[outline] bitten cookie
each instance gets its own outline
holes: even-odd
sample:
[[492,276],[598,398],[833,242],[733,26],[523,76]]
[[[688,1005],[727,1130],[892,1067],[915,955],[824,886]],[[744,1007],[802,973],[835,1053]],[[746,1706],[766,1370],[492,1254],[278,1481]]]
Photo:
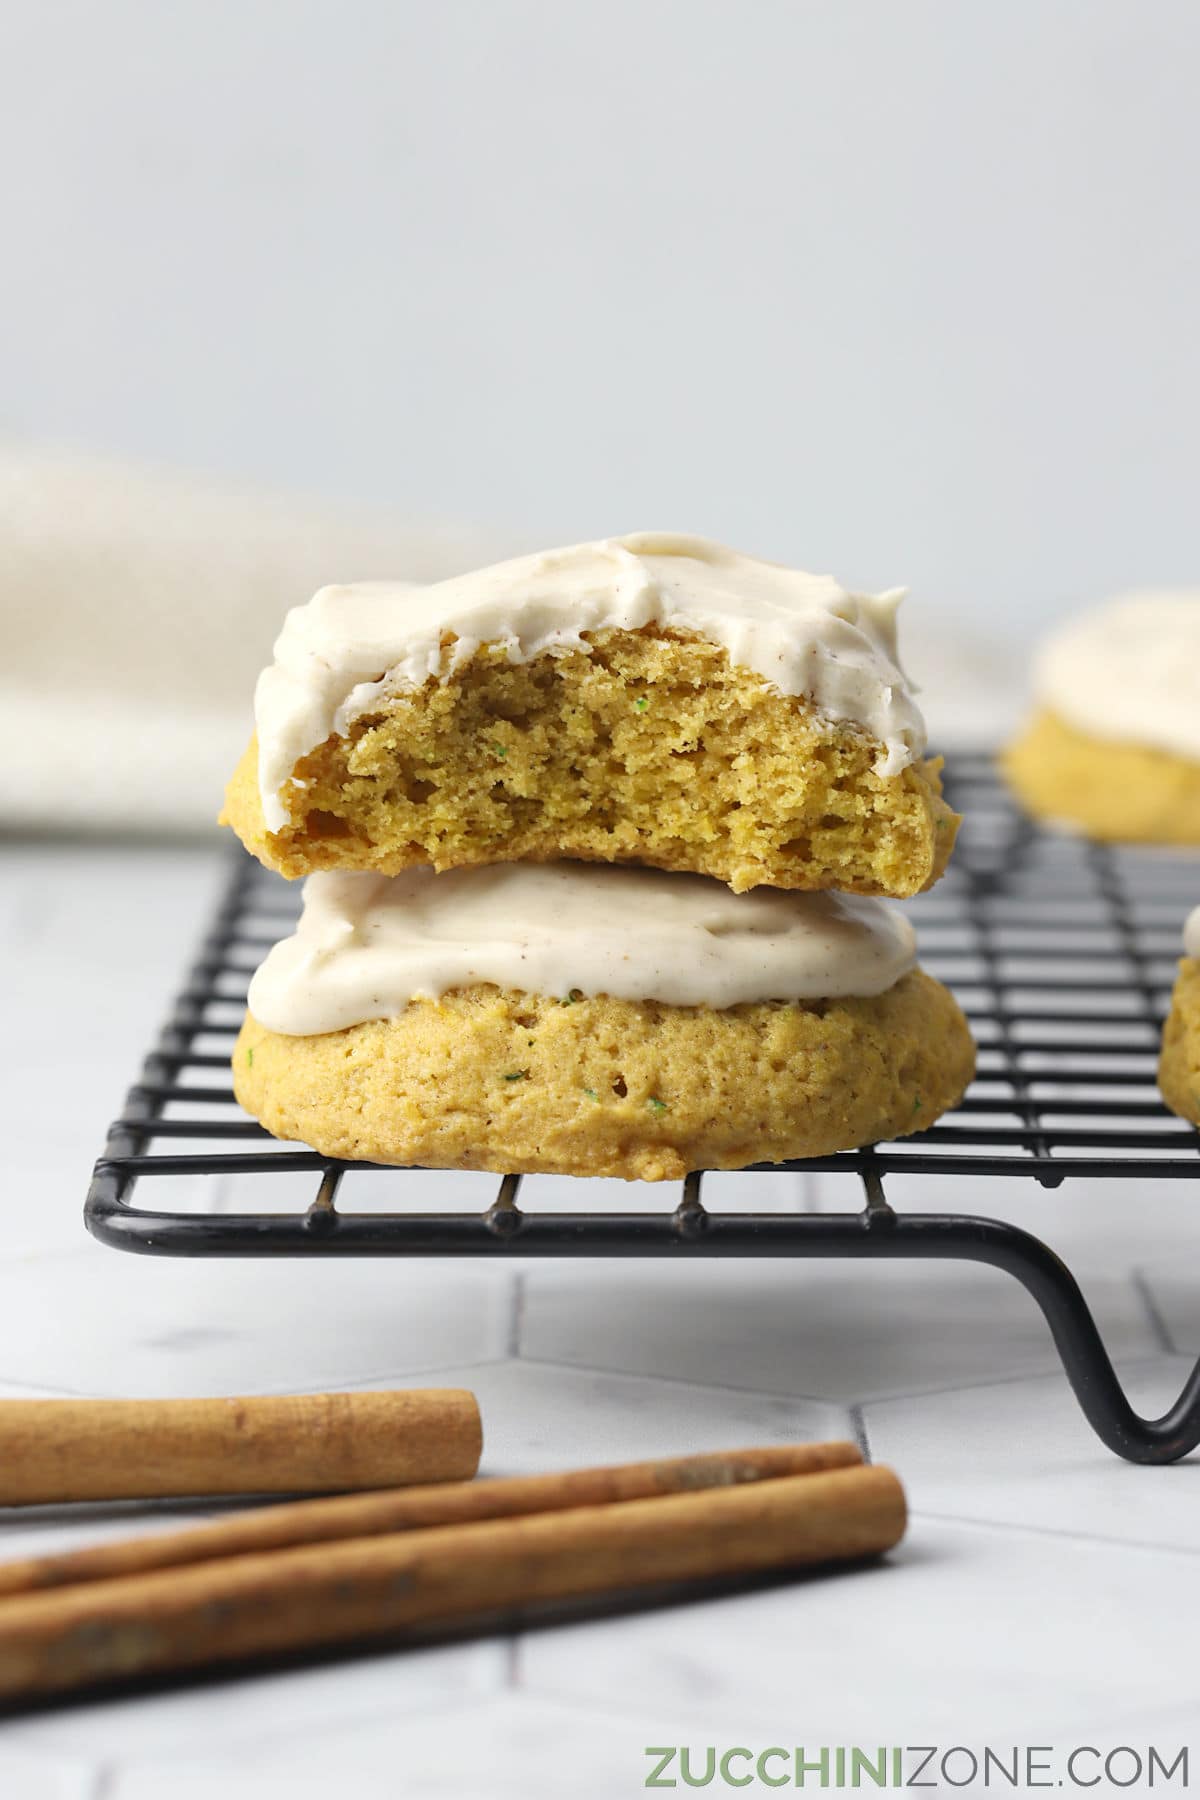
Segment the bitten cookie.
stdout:
[[1004,772],[1022,804],[1036,817],[1076,827],[1101,840],[1183,845],[1200,844],[1200,594],[1132,596],[1082,618],[1048,640],[1034,666],[1037,712],[1003,757]]
[[1199,907],[1189,917],[1184,933],[1185,957],[1181,960],[1164,1031],[1158,1071],[1159,1086],[1165,1102],[1173,1112],[1195,1125],[1200,1125],[1200,911]]
[[236,1096],[276,1136],[301,1140],[332,1157],[398,1164],[665,1180],[698,1168],[728,1168],[816,1156],[922,1129],[957,1102],[974,1072],[974,1047],[964,1016],[948,991],[918,968],[908,922],[876,901],[762,891],[738,897],[704,878],[566,865],[401,876],[313,876],[299,932],[274,950],[256,977],[233,1061]]
[[896,658],[894,612],[898,596],[851,596],[833,582],[762,563],[697,539],[645,534],[527,558],[419,590],[384,584],[325,590],[290,615],[256,694],[257,733],[229,785],[223,817],[264,864],[290,877],[335,867],[392,874],[423,863],[442,870],[501,861],[624,861],[715,876],[739,892],[761,885],[907,897],[933,884],[946,866],[960,820],[941,797],[940,762],[924,758],[924,727]]

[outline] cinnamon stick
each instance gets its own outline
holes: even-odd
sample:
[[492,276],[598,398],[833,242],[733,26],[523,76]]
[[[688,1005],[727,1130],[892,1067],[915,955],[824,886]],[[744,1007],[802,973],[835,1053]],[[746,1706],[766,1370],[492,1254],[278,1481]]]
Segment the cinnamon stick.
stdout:
[[475,1396],[464,1390],[419,1389],[406,1391],[162,1400],[0,1400],[0,1505],[161,1496],[340,1491],[468,1478],[478,1469],[483,1432]]
[[859,1557],[883,1551],[899,1540],[905,1525],[904,1491],[890,1469],[851,1467],[737,1486],[249,1555],[0,1601],[0,1698],[10,1700],[107,1682],[398,1635],[406,1630],[539,1601]]
[[755,1448],[532,1476],[432,1484],[265,1507],[200,1526],[0,1563],[0,1597],[297,1545],[477,1521],[705,1489],[860,1464],[862,1455],[852,1442],[831,1442]]

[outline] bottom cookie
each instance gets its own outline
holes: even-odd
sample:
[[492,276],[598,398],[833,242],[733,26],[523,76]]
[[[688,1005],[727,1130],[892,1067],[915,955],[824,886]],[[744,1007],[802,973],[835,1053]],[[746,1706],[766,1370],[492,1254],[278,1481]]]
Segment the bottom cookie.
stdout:
[[1196,1125],[1200,1125],[1200,961],[1186,956],[1181,962],[1173,994],[1171,1009],[1164,1030],[1158,1073],[1159,1086],[1165,1102],[1174,1113]]
[[877,996],[742,1004],[723,1010],[594,996],[571,1001],[482,985],[449,991],[438,1001],[414,1000],[398,1016],[307,1037],[269,1031],[248,1012],[235,1048],[233,1064],[236,1098],[278,1138],[304,1141],[326,1156],[399,1165],[672,1181],[695,1169],[737,1169],[752,1163],[810,1158],[922,1130],[959,1100],[974,1071],[974,1043],[959,1005],[941,984],[917,968]]

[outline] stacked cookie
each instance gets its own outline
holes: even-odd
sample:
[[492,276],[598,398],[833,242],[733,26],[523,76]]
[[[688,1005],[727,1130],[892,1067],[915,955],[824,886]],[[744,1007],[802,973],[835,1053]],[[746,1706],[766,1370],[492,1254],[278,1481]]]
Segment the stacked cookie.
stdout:
[[309,879],[298,931],[273,949],[254,979],[233,1065],[237,1097],[277,1135],[305,1140],[329,1156],[408,1164],[671,1179],[689,1171],[811,1156],[923,1128],[959,1098],[974,1069],[971,1036],[952,996],[918,968],[910,925],[877,897],[914,895],[942,874],[957,830],[895,652],[895,594],[870,597],[691,538],[645,534],[525,558],[421,589],[380,582],[326,590],[290,614],[256,693],[257,734],[229,785],[224,818],[269,868]]

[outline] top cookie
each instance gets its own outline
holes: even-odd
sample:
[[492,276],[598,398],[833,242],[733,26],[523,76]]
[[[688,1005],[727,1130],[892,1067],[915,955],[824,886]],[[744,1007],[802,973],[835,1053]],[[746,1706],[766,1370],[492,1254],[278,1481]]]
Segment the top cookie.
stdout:
[[760,885],[903,896],[932,885],[947,861],[959,819],[941,799],[937,762],[924,759],[924,724],[897,660],[894,617],[899,594],[851,595],[833,582],[746,557],[700,539],[646,533],[530,556],[420,589],[387,582],[324,589],[289,616],[256,692],[257,732],[229,786],[223,817],[263,863],[292,878],[330,867],[394,872],[425,863],[440,869],[496,862],[560,860],[626,861],[713,875],[739,892]]

